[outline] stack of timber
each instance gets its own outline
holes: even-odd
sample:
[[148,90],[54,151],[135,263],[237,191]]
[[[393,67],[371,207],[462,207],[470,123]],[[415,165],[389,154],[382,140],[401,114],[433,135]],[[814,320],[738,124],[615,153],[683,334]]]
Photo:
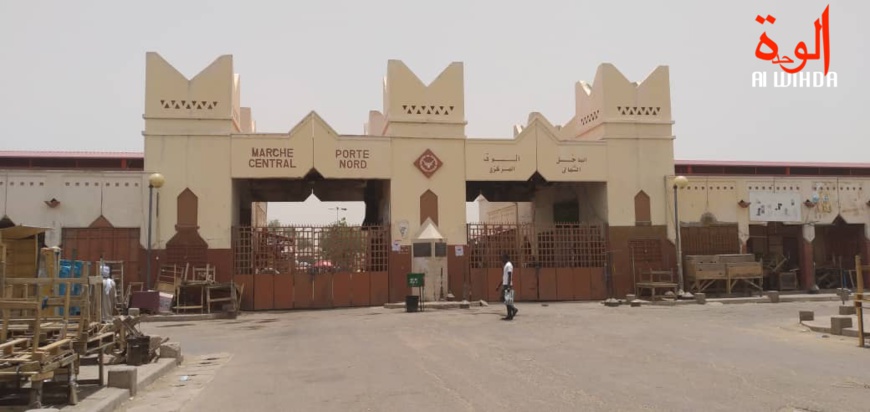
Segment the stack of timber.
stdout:
[[[102,322],[103,280],[93,262],[60,260],[61,250],[56,247],[39,249],[40,237],[48,228],[15,226],[0,229],[0,327],[0,394],[30,393],[29,407],[41,408],[44,386],[62,386],[66,391],[69,405],[78,402],[78,384],[91,382],[77,380],[82,357],[96,356],[100,371],[96,384],[104,385],[103,355],[125,351],[119,343],[119,334],[130,335],[129,330],[122,330],[113,322]],[[94,271],[98,276],[88,276]]]
[[685,257],[685,273],[687,282],[691,285],[692,292],[723,291],[727,294],[731,294],[736,285],[743,284],[750,290],[763,291],[764,268],[762,262],[755,261],[752,254],[721,254],[719,255],[690,255]]
[[[0,385],[11,387],[21,387],[23,383],[30,383],[30,406],[41,406],[43,382],[47,380],[56,380],[60,376],[65,376],[69,404],[77,403],[77,387],[76,378],[80,365],[80,356],[89,344],[91,335],[98,327],[91,322],[91,301],[86,278],[70,279],[46,278],[6,278],[0,305],[2,316],[2,328],[0,332]],[[56,293],[61,285],[65,286],[63,294],[51,293],[46,296],[43,292],[46,288]],[[75,285],[82,285],[82,294],[72,296]],[[70,311],[77,305],[81,311]]]

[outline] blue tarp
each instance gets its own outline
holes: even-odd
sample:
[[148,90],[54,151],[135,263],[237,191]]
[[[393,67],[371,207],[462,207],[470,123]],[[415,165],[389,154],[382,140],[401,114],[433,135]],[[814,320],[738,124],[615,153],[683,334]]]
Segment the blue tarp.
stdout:
[[[60,259],[60,265],[59,278],[81,278],[84,265],[84,261],[73,261],[64,259]],[[78,284],[73,286],[71,293],[72,296],[79,296],[82,292],[82,285]],[[75,315],[80,315],[80,307],[70,307],[70,314]],[[66,285],[62,283],[59,287],[59,292],[60,296],[64,296],[66,293]],[[61,317],[63,314],[63,308],[58,308],[59,314]]]

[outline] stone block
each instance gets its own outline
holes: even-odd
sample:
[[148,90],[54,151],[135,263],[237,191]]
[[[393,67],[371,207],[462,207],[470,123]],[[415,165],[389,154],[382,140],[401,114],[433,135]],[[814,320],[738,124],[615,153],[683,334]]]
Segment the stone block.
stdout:
[[844,316],[836,316],[831,318],[831,334],[836,335],[843,335],[843,329],[852,328],[852,318]]
[[767,291],[765,293],[771,303],[778,303],[780,302],[780,298],[779,291]]
[[128,311],[128,315],[132,317],[135,317],[140,316],[140,308],[129,308]]
[[706,297],[705,293],[695,293],[694,296],[695,299],[698,304],[706,304]]
[[108,373],[108,384],[107,386],[116,388],[129,389],[131,397],[136,396],[137,392],[137,386],[138,382],[137,377],[137,368],[133,366],[114,366],[109,368]]
[[175,359],[178,366],[183,362],[183,357],[180,343],[176,342],[171,342],[169,343],[165,343],[160,346],[160,358],[168,358]]
[[799,320],[802,321],[813,321],[814,319],[814,312],[812,311],[799,311]]
[[839,315],[856,315],[857,311],[855,306],[843,305],[839,307]]
[[850,296],[851,296],[851,292],[849,289],[841,288],[837,290],[837,296],[841,298],[841,300],[849,300]]
[[153,353],[159,349],[162,344],[163,340],[163,338],[159,336],[150,336],[149,351]]
[[642,303],[642,301],[635,299],[630,302],[630,307],[640,307]]

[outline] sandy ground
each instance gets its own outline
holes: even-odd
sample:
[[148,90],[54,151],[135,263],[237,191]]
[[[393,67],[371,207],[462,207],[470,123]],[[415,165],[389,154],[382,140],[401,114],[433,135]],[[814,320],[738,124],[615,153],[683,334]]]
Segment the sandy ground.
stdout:
[[797,323],[798,310],[815,310],[818,316],[835,314],[838,303],[801,303],[686,306],[675,307],[607,308],[595,303],[535,304],[520,304],[520,315],[512,322],[501,321],[503,306],[412,313],[378,308],[245,314],[236,320],[144,324],[144,331],[181,341],[186,358],[183,367],[161,379],[122,408],[127,411],[559,411],[870,411],[870,351],[858,348],[855,339],[831,337],[807,331]]

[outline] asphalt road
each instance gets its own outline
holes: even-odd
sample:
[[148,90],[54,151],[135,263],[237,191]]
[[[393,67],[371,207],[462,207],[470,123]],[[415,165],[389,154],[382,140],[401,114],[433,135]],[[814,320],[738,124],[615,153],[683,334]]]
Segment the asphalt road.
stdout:
[[838,303],[790,303],[628,308],[606,308],[598,304],[521,304],[518,318],[512,322],[501,321],[503,306],[409,314],[401,311],[376,308],[320,311],[246,314],[235,320],[174,324],[158,323],[144,324],[143,330],[182,342],[186,366],[164,378],[126,405],[123,410],[200,411],[743,411],[870,411],[870,351],[858,348],[855,339],[825,336],[804,330],[797,322],[798,310],[816,310],[817,315],[835,314]]

